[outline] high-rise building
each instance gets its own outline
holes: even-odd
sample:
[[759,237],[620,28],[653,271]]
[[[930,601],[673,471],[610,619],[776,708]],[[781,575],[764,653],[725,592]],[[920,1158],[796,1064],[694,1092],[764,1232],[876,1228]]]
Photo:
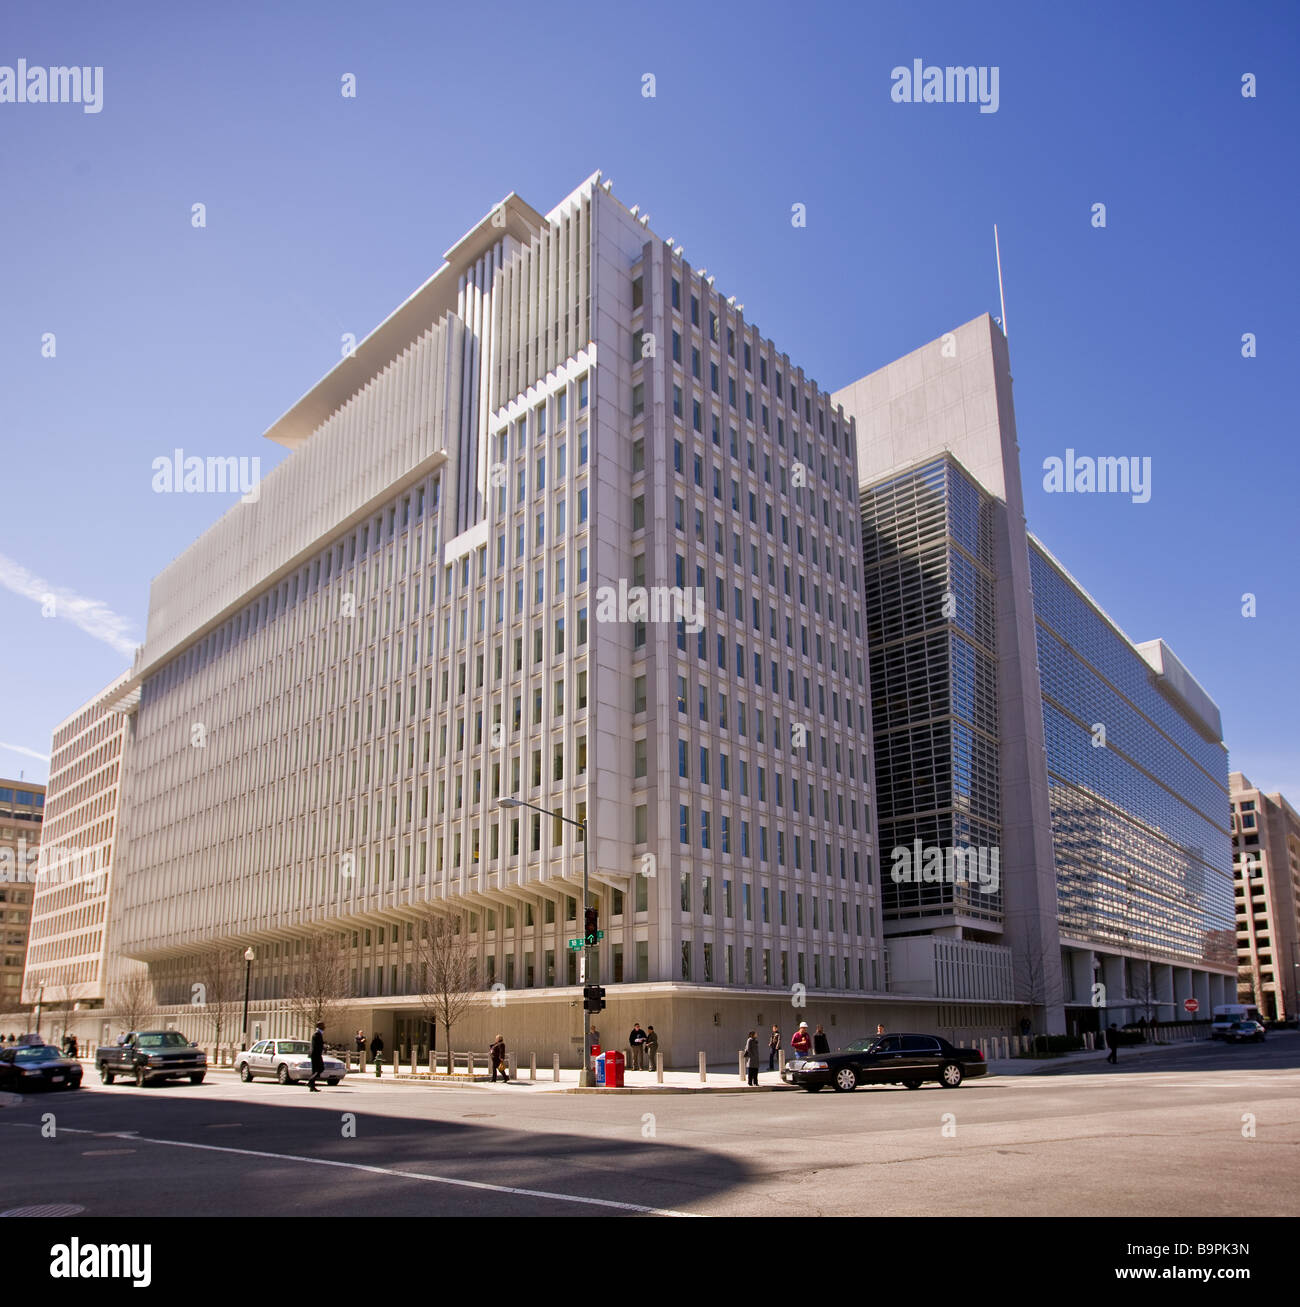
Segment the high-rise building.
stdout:
[[[527,1029],[530,1048],[568,1050],[575,1031],[583,858],[582,821],[602,939],[594,964],[610,998],[609,1026],[654,1022],[666,1046],[728,1054],[760,1016],[788,1024],[791,994],[807,989],[807,1015],[863,1028],[884,987],[869,755],[870,711],[859,552],[855,431],[831,397],[744,317],[742,308],[615,198],[597,173],[545,216],[511,194],[450,250],[437,273],[266,432],[293,453],[153,582],[146,644],[120,694],[138,693],[119,870],[121,950],[148,963],[159,1003],[184,1004],[219,952],[252,949],[253,1036],[293,1029],[287,1003],[314,937],[342,947],[352,998],[343,1023],[422,1043],[420,936],[428,909],[459,920],[475,951],[478,978]],[[505,1013],[479,1009],[464,1019],[468,1046],[505,1026]]]
[[24,1002],[33,1003],[41,991],[56,1024],[66,1024],[94,1040],[103,1037],[98,1024],[90,1025],[73,1014],[102,1007],[108,994],[110,966],[108,929],[128,721],[118,697],[127,678],[125,673],[54,728],[42,847],[35,886],[23,989]]
[[1095,1030],[1101,1021],[1174,1020],[1192,998],[1203,1012],[1233,992],[1231,886],[1226,755],[1217,707],[1162,640],[1135,646],[1026,528],[1006,341],[987,314],[834,394],[857,425],[884,922],[893,972],[899,959],[929,969],[931,953],[956,941],[1010,948],[1015,998],[1040,1029]]
[[1300,842],[1300,815],[1280,793],[1264,793],[1239,771],[1231,773],[1232,831],[1236,909],[1236,939],[1239,1001],[1253,1003],[1267,1019],[1294,1020],[1300,1013]]
[[42,837],[46,788],[42,786],[19,780],[0,779],[0,930],[4,931],[0,956],[0,1012],[15,1012],[25,1000],[22,991],[23,967],[31,922],[33,891]]

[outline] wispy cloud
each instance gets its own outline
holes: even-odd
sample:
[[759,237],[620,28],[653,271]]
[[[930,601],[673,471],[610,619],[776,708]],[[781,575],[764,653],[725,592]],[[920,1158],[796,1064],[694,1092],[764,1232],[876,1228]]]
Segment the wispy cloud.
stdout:
[[27,756],[41,761],[47,764],[51,761],[50,756],[22,746],[0,742],[0,750],[6,750]]
[[72,622],[89,635],[109,645],[115,650],[129,658],[133,658],[138,641],[130,635],[131,621],[114,612],[101,601],[80,595],[63,587],[53,585],[6,556],[0,554],[0,585],[41,605],[51,616]]

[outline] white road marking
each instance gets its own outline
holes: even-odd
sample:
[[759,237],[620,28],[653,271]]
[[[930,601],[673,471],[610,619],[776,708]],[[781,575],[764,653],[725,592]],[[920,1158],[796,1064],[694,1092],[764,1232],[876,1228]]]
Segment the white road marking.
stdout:
[[134,1132],[103,1132],[63,1127],[61,1133],[92,1135],[99,1138],[120,1138],[132,1141],[266,1159],[340,1168],[424,1182],[442,1184],[502,1194],[539,1198],[667,1217],[693,1217],[699,1214],[598,1198],[501,1185],[463,1179],[425,1174],[366,1164],[345,1162],[321,1158],[146,1137]]

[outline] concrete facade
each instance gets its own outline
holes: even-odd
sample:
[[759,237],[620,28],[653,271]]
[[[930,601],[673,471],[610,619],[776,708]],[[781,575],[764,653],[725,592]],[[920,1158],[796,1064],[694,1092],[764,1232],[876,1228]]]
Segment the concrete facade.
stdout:
[[38,862],[43,834],[46,787],[21,780],[0,779],[0,932],[0,1012],[15,1012],[22,1002],[34,1001],[25,997],[23,990],[24,961],[33,919],[33,900]]
[[1238,972],[1237,991],[1239,1001],[1254,1003],[1265,1017],[1280,1020],[1300,1017],[1300,840],[1300,815],[1280,793],[1264,793],[1239,771],[1231,773],[1232,831]]
[[[175,1014],[218,963],[253,947],[251,1026],[269,1035],[296,1029],[286,1001],[313,940],[332,939],[345,954],[351,996],[339,1024],[419,1039],[417,928],[429,912],[464,919],[481,983],[541,1030],[581,1029],[574,994],[583,848],[574,827],[498,803],[510,795],[587,823],[593,896],[606,935],[591,962],[616,1011],[664,1002],[683,1048],[737,1039],[712,1021],[718,1003],[765,1011],[809,999],[864,1021],[878,1012],[885,985],[871,790],[870,720],[858,542],[856,443],[851,420],[724,296],[595,175],[544,217],[512,194],[448,252],[441,270],[267,432],[294,453],[153,582],[147,640],[120,694],[135,694],[115,927],[123,955],[147,963],[159,1005]],[[488,1006],[464,1019],[467,1047],[482,1047],[504,1018]]]
[[119,697],[128,676],[126,672],[56,726],[51,744],[50,785],[46,798],[46,836],[41,849],[24,979],[24,1002],[33,1002],[42,984],[48,1005],[52,994],[60,997],[51,1021],[51,1031],[72,1030],[81,1038],[101,1039],[97,1011],[112,1000],[112,989],[126,974],[136,974],[142,967],[114,949],[114,870],[129,736],[127,706]]

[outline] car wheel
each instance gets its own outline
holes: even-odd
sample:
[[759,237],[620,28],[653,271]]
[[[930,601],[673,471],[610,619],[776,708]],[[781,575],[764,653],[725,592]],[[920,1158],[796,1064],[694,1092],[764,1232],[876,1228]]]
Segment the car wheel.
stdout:
[[190,1083],[193,1085],[199,1085],[203,1083],[205,1077],[205,1073],[194,1073],[189,1076]]
[[142,1066],[135,1069],[135,1083],[138,1088],[144,1088],[147,1084],[147,1079],[145,1070]]
[[856,1073],[852,1067],[843,1067],[836,1071],[833,1081],[833,1088],[838,1092],[852,1092],[857,1086],[858,1081]]
[[253,1074],[249,1065],[246,1061],[245,1063],[241,1064],[239,1072],[241,1081],[247,1083],[252,1081]]
[[917,1090],[921,1088],[923,1081],[913,1079],[903,1082],[905,1087],[910,1090]]
[[336,1086],[339,1082],[338,1078],[329,1078],[326,1083],[330,1086]]
[[114,1074],[111,1070],[106,1067],[101,1067],[101,1082],[107,1085],[112,1085],[115,1079]]
[[820,1084],[812,1084],[803,1086],[806,1092],[813,1093],[819,1093],[824,1086]]
[[278,1070],[277,1079],[281,1085],[286,1085],[290,1083],[290,1076],[287,1064],[281,1064]]
[[962,1068],[956,1063],[947,1063],[942,1066],[940,1073],[940,1084],[946,1088],[955,1088],[960,1086],[963,1080]]
[[72,1080],[64,1087],[68,1090],[78,1090],[81,1086],[81,1080]]

